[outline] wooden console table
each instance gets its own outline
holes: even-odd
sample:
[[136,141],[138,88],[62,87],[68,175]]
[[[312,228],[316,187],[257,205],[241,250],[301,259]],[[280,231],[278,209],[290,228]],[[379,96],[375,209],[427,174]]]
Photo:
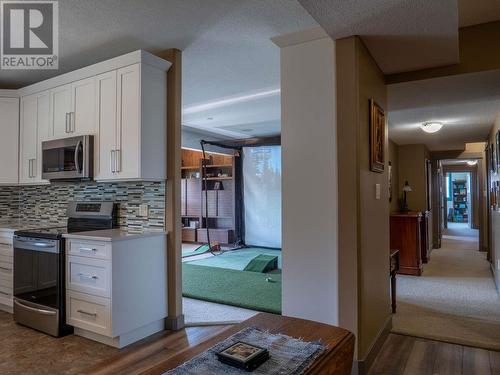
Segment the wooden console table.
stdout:
[[407,212],[403,213],[393,213],[390,217],[390,248],[399,250],[400,268],[398,272],[401,274],[420,276],[422,273],[422,247],[421,224],[423,217],[421,212]]
[[180,365],[246,327],[253,326],[278,334],[283,334],[308,341],[320,341],[326,348],[325,352],[315,360],[305,374],[310,375],[325,375],[329,374],[344,375],[350,375],[352,370],[355,338],[353,334],[346,330],[336,327],[311,321],[264,313],[261,313],[252,318],[229,328],[216,336],[212,337],[200,344],[178,353],[162,364],[161,368],[158,367],[149,373],[161,373],[174,368]]

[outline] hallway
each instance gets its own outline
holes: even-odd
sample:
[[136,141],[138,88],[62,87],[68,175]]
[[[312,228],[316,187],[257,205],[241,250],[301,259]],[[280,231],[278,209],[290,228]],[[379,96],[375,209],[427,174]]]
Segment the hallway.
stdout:
[[393,332],[413,336],[496,350],[500,350],[500,301],[485,254],[477,251],[478,245],[474,230],[467,228],[456,228],[453,224],[443,235],[442,248],[433,250],[429,263],[424,265],[424,271],[421,277],[398,275],[398,309],[393,320]]

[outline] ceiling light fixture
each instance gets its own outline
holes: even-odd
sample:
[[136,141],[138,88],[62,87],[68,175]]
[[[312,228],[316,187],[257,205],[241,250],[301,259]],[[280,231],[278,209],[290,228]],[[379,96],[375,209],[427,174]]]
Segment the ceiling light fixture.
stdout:
[[428,122],[424,123],[421,125],[421,129],[425,132],[430,133],[435,133],[439,131],[443,127],[443,123],[433,121],[435,122]]
[[467,161],[467,163],[469,166],[473,166],[477,164],[479,162],[476,160],[471,160]]

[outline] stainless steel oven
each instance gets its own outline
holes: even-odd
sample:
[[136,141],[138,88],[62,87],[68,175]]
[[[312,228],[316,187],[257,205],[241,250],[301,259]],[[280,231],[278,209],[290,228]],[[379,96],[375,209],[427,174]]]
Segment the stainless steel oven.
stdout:
[[42,178],[47,180],[66,179],[89,179],[93,178],[93,155],[94,151],[93,142],[93,136],[88,135],[73,137],[47,141],[42,142]]
[[19,236],[15,235],[14,240],[14,318],[18,322],[58,337],[64,329],[64,315],[62,315],[64,282],[64,251],[61,247],[61,241],[50,239]]

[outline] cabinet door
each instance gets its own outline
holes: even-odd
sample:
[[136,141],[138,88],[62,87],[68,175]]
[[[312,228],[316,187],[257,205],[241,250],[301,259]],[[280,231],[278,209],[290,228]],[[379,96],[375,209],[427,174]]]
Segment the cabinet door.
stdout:
[[140,64],[137,64],[117,70],[117,90],[118,94],[117,99],[117,132],[116,136],[117,142],[116,153],[117,163],[116,174],[119,179],[137,179],[141,177],[140,174]]
[[96,97],[98,137],[95,138],[96,162],[95,170],[96,172],[96,179],[110,179],[114,178],[116,146],[116,117],[117,113],[116,104],[117,93],[116,80],[116,71],[105,73],[96,77],[96,81],[97,93]]
[[70,132],[78,134],[94,134],[96,130],[95,121],[96,123],[95,77],[90,78],[78,81],[71,84],[72,98],[72,110],[69,121],[70,121]]
[[53,137],[66,137],[71,133],[70,128],[70,117],[72,110],[72,84],[61,86],[50,91],[50,119],[53,131],[52,130]]
[[33,183],[34,170],[36,165],[37,149],[37,94],[21,98],[21,108],[20,112],[21,116],[20,127],[20,152],[19,175],[19,183]]
[[37,94],[37,130],[36,159],[36,163],[35,168],[33,172],[36,182],[45,183],[49,182],[46,180],[42,180],[41,173],[42,175],[42,142],[50,138],[51,134],[50,133],[50,96],[48,91]]
[[2,117],[1,126],[0,149],[0,170],[2,171],[0,175],[0,183],[5,184],[18,184],[18,177],[19,133],[19,98],[0,98],[0,112]]

